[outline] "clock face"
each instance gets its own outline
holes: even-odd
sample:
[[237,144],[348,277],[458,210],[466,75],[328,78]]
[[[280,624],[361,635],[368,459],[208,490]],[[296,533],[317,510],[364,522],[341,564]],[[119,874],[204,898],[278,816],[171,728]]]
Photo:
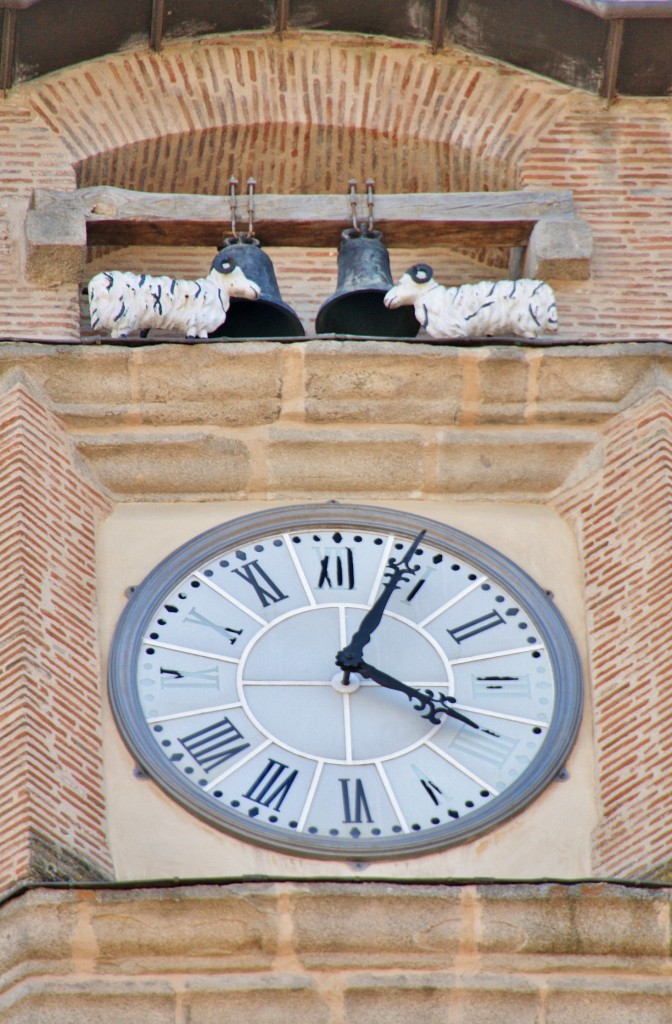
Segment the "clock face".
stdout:
[[168,794],[205,821],[243,839],[294,854],[359,861],[422,854],[474,838],[520,811],[558,775],[574,740],[581,716],[582,690],[578,657],[571,637],[550,596],[504,556],[476,539],[426,518],[381,509],[334,503],[278,509],[239,518],[193,539],[164,560],[133,593],[116,630],[110,658],[110,693],[113,710],[125,741],[141,766]]

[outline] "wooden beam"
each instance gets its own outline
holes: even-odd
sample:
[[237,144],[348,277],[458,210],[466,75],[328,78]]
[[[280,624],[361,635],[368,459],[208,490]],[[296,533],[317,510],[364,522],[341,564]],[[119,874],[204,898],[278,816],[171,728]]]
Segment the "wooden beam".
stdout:
[[[526,245],[532,228],[543,216],[574,217],[572,192],[517,192],[493,193],[429,193],[398,195],[375,194],[374,226],[384,234],[386,244],[391,247],[464,245],[476,247]],[[85,216],[89,244],[221,245],[224,237],[231,234],[230,197],[132,192],[103,185],[72,192],[35,190],[33,209],[47,213]],[[353,225],[349,195],[255,195],[255,233],[264,245],[319,247],[337,245],[342,231]],[[357,222],[367,221],[366,195],[358,196]],[[239,198],[238,226],[247,225],[245,196]]]

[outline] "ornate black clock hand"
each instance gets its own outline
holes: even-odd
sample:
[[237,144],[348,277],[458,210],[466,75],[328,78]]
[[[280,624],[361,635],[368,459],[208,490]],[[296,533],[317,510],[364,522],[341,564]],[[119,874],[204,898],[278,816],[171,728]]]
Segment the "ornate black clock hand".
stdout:
[[420,566],[411,566],[410,562],[427,531],[422,530],[415,538],[401,559],[390,558],[386,571],[387,577],[383,584],[382,592],[371,607],[366,613],[348,645],[338,652],[336,659],[337,666],[345,670],[357,670],[363,655],[363,649],[369,642],[374,631],[379,625],[388,602],[399,585],[419,570]]
[[361,661],[357,667],[357,672],[361,675],[372,680],[385,688],[396,690],[405,694],[409,700],[419,702],[414,706],[417,711],[427,711],[420,716],[435,724],[440,724],[441,720],[437,715],[444,714],[454,718],[476,729],[482,729],[477,723],[450,706],[456,699],[441,692],[436,692],[428,689],[420,690],[407,685],[375,667]]

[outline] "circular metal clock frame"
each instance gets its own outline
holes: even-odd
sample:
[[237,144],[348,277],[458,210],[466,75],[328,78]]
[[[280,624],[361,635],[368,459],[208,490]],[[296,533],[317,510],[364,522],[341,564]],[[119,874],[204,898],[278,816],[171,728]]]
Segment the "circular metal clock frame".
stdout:
[[[449,846],[470,841],[519,813],[557,778],[574,743],[582,717],[583,691],[580,661],[572,635],[548,593],[514,562],[487,544],[463,532],[423,516],[378,507],[332,502],[325,504],[282,507],[238,517],[196,536],[165,557],[133,591],[116,628],[109,659],[109,691],[112,709],[122,737],[141,769],[178,803],[206,823],[243,840],[293,855],[354,861],[398,859],[434,853]],[[274,534],[332,528],[382,531],[411,540],[421,530],[427,531],[423,542],[472,565],[509,594],[534,621],[551,664],[556,688],[554,713],[546,737],[537,755],[517,779],[491,802],[454,821],[439,825],[425,834],[403,834],[393,838],[349,840],[293,834],[233,812],[183,778],[162,753],[150,733],[138,695],[136,680],[138,657],[148,627],[165,597],[194,571],[234,548],[242,548]]]

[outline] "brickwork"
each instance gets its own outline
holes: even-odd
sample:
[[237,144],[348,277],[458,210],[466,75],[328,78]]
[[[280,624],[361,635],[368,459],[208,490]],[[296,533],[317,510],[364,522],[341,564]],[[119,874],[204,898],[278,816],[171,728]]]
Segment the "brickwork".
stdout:
[[672,583],[671,500],[672,478],[672,399],[669,392],[658,391],[614,419],[605,430],[604,461],[600,472],[563,497],[559,508],[572,519],[579,536],[585,569],[586,607],[590,637],[595,732],[598,751],[598,781],[603,817],[594,837],[595,873],[605,876],[669,876],[672,839],[672,795],[668,781],[672,753],[669,642],[672,624],[669,596]]
[[[523,187],[573,189],[579,213],[589,221],[597,240],[592,281],[556,283],[561,330],[558,339],[667,338],[672,330],[669,247],[671,114],[666,100],[620,100],[607,109],[600,99],[457,50],[433,54],[414,44],[313,34],[308,35],[211,37],[167,45],[161,54],[133,50],[73,67],[15,88],[0,106],[0,175],[8,177],[5,245],[0,247],[0,336],[79,339],[81,307],[72,287],[38,288],[21,280],[20,222],[33,186],[58,188],[107,183],[129,188],[226,194],[229,175],[256,175],[261,192],[344,191],[348,177],[375,177],[379,191],[453,190],[484,191]],[[468,267],[446,265],[447,282],[502,274],[501,252],[480,249]],[[334,264],[332,254],[314,253],[309,257],[322,273]],[[653,281],[642,303],[642,276]],[[630,272],[635,257],[642,273]]]
[[672,244],[672,116],[668,100],[641,101],[620,99],[609,111],[600,110],[591,98],[577,96],[572,105],[553,125],[552,130],[539,136],[533,150],[527,153],[521,169],[521,186],[567,188],[573,190],[579,214],[593,227],[594,249],[590,282],[568,284],[563,288],[565,302],[572,305],[574,322],[589,337],[672,337],[672,261],[670,255]]
[[7,1024],[130,1024],[140,1019],[151,1024],[174,1024],[186,1021],[275,1024],[291,1020],[306,1024],[377,1024],[382,1017],[394,1024],[420,1020],[429,1024],[561,1024],[588,1020],[592,1024],[663,1024],[668,1021],[672,984],[669,978],[670,891],[610,885],[443,885],[247,883],[125,890],[31,891],[0,908],[0,1015]]
[[0,618],[3,624],[2,646],[0,745],[3,761],[0,776],[0,889],[26,878],[97,878],[110,867],[105,830],[99,719],[99,669],[95,621],[95,522],[108,506],[100,494],[82,475],[70,443],[60,424],[25,385],[15,382],[0,395]]

